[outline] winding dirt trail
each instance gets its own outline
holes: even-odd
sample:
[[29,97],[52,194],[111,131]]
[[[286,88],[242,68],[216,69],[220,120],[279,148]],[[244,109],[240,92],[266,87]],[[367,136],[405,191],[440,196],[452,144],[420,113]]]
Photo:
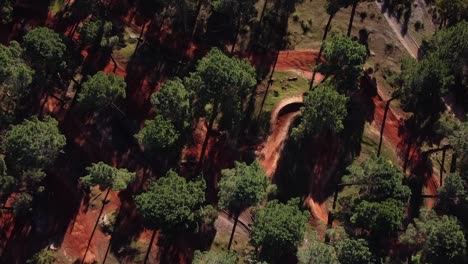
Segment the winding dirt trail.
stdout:
[[[259,162],[265,169],[267,175],[271,178],[275,174],[290,127],[293,121],[300,113],[299,107],[303,102],[302,96],[295,96],[281,101],[273,111],[270,122],[271,128],[271,132],[267,139],[261,146],[257,153]],[[276,71],[284,71],[295,72],[310,77],[310,70],[315,61],[317,55],[317,51],[309,50],[295,50],[297,51],[281,52],[277,64]],[[387,115],[384,136],[384,141],[388,142],[399,153],[399,157],[403,159],[407,150],[407,141],[406,143],[407,132],[404,128],[403,118],[397,115],[390,109]],[[419,173],[424,176],[425,181],[426,193],[431,195],[435,195],[439,186],[437,176],[430,167],[425,166],[426,160],[422,156],[420,150],[417,146],[411,146],[409,152],[409,169],[414,173]],[[379,93],[371,99],[375,105],[374,116],[371,127],[377,131],[380,131],[386,104]],[[324,203],[320,203],[308,196],[306,202],[315,218],[326,223],[328,219],[328,209]],[[435,204],[435,199],[429,199],[427,205],[431,207]],[[422,172],[419,167],[423,168]]]

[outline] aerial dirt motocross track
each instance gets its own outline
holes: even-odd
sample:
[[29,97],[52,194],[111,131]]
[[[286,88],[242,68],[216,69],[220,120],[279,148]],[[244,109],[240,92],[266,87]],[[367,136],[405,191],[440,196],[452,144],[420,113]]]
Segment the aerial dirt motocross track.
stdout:
[[[272,178],[276,171],[286,139],[288,138],[290,127],[293,121],[300,113],[300,107],[303,102],[303,96],[297,96],[283,99],[273,111],[270,122],[270,134],[267,139],[261,146],[257,154],[260,163],[265,169],[267,175]],[[293,72],[310,78],[311,74],[310,70],[315,63],[317,56],[317,51],[311,50],[297,50],[280,52],[277,65],[275,70]],[[384,140],[399,152],[403,153],[406,148],[405,133],[401,133],[403,122],[390,109],[387,118],[384,135]],[[309,196],[305,202],[310,209],[315,218],[327,223],[328,219],[328,210],[324,202],[320,203],[316,201]],[[374,120],[370,125],[375,129],[380,130],[385,109],[385,102],[378,94],[371,99],[375,105]],[[426,176],[426,185],[428,194],[433,195],[437,194],[438,182],[435,175],[431,174]],[[415,163],[420,162],[420,150],[416,147],[412,147],[410,150],[409,160]],[[432,207],[435,201],[429,200],[427,206]],[[328,181],[329,179],[320,177],[319,181]],[[324,78],[320,75],[317,82]]]

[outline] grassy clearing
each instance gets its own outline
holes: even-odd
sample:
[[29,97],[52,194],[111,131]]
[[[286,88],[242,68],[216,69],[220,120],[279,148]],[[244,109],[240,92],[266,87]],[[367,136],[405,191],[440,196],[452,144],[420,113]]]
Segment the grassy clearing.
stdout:
[[[368,59],[366,66],[370,66],[376,69],[376,75],[383,80],[382,76],[388,71],[398,72],[400,62],[403,57],[409,56],[404,48],[398,40],[396,36],[376,5],[371,2],[363,2],[357,7],[352,30],[352,36],[358,36],[360,29],[365,29],[369,34],[369,47],[371,55]],[[289,23],[289,35],[293,49],[303,49],[310,48],[319,49],[321,45],[322,36],[329,17],[325,10],[326,0],[316,0],[312,1],[306,1],[296,6],[296,10],[290,18]],[[351,12],[351,7],[339,11],[335,16],[332,21],[329,37],[335,34],[346,34]],[[303,23],[309,23],[310,20],[310,28],[305,32],[303,28]],[[422,29],[421,34],[425,31]],[[385,85],[385,83],[380,84]]]
[[[268,92],[263,109],[263,112],[268,113],[272,111],[281,100],[292,97],[301,95],[309,90],[309,81],[306,79],[293,72],[275,72],[273,76],[274,81]],[[259,109],[263,98],[263,93],[257,100],[257,109]],[[298,78],[294,81],[288,81],[289,78]]]
[[[380,137],[379,132],[372,127],[367,123],[362,137],[361,151],[358,157],[355,162],[359,163],[363,161],[373,154],[377,153]],[[392,161],[396,165],[400,164],[397,154],[395,150],[384,138],[381,151],[381,156],[386,159]]]
[[52,0],[50,3],[49,8],[49,12],[50,12],[54,15],[58,13],[64,6],[66,1],[64,0]]
[[137,43],[137,39],[139,35],[139,32],[138,32],[133,29],[129,27],[125,27],[123,38],[116,49],[113,53],[115,59],[119,62],[125,64],[129,61],[135,50]]

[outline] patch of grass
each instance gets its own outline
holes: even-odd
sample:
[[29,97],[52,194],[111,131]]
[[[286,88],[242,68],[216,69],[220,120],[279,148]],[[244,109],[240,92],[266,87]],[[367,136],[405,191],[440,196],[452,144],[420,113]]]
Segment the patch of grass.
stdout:
[[[379,131],[377,131],[368,124],[366,124],[362,138],[361,151],[359,156],[356,160],[356,162],[361,162],[368,158],[371,154],[376,154],[378,150],[378,146],[380,138]],[[389,143],[384,139],[381,151],[381,156],[386,159],[392,161],[396,165],[400,164],[398,157],[395,151]]]
[[124,64],[128,62],[133,54],[135,50],[137,43],[137,37],[139,36],[139,32],[137,32],[131,28],[129,27],[125,27],[123,39],[122,38],[120,42],[114,53],[113,53],[116,60]]
[[[270,88],[264,104],[263,111],[267,113],[271,112],[281,100],[292,97],[301,95],[309,90],[309,81],[306,79],[293,72],[275,72],[273,76],[274,81]],[[263,99],[263,93],[257,98],[258,110],[260,107],[260,105]],[[288,81],[289,78],[297,78],[297,80],[292,81]]]
[[58,13],[63,8],[65,4],[65,0],[52,0],[50,3],[49,7],[49,11],[54,15]]

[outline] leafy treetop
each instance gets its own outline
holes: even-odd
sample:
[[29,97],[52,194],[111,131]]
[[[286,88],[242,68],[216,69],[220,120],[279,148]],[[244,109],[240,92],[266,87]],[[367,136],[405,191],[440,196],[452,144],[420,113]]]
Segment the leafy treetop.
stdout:
[[37,27],[27,33],[24,37],[23,46],[28,57],[31,61],[34,67],[40,72],[41,72],[45,69],[47,73],[55,73],[55,72],[66,68],[66,61],[64,60],[67,48],[61,36],[55,32],[46,27]]
[[225,169],[221,171],[222,176],[219,183],[219,206],[224,209],[232,210],[236,214],[238,214],[245,209],[261,202],[266,197],[269,184],[269,180],[264,171],[263,167],[255,160],[250,166],[245,163],[235,162],[234,168],[230,169]]
[[166,175],[155,182],[151,182],[147,191],[134,197],[138,212],[143,216],[147,225],[152,228],[160,228],[166,231],[171,231],[178,228],[183,228],[188,226],[196,220],[196,211],[200,209],[201,205],[205,200],[205,192],[206,184],[202,179],[194,182],[188,181],[178,175],[173,171],[169,171]]
[[66,141],[65,137],[59,131],[57,121],[47,115],[42,122],[36,117],[24,121],[20,124],[14,126],[6,133],[3,146],[9,166],[19,172],[29,169],[42,169],[52,164],[59,153],[65,145]]
[[408,246],[417,252],[420,251],[423,263],[442,263],[446,262],[459,263],[463,263],[464,261],[466,249],[466,242],[463,229],[462,228],[455,217],[445,215],[441,216],[437,216],[434,211],[423,210],[421,213],[419,218],[414,219],[414,223],[411,223],[404,234],[400,236],[400,240],[403,244]]
[[255,212],[255,222],[253,223],[251,235],[252,243],[255,247],[261,247],[263,255],[268,259],[273,259],[287,252],[294,252],[297,246],[303,241],[305,229],[309,214],[300,210],[298,206],[299,202],[298,198],[289,200],[287,204],[279,203],[277,200],[269,201],[264,208],[262,208]]
[[193,264],[237,264],[238,262],[238,257],[235,252],[223,251],[217,252],[212,250],[203,252],[197,250],[194,254]]
[[126,94],[125,92],[126,84],[124,78],[113,73],[105,74],[104,72],[100,71],[88,79],[82,86],[82,90],[78,96],[78,102],[85,108],[90,110],[93,109],[100,109],[108,106],[112,103],[119,98],[125,98]]
[[331,131],[337,133],[341,132],[344,128],[343,121],[347,114],[347,106],[348,98],[345,96],[340,94],[328,83],[317,87],[309,94],[304,97],[304,106],[301,108],[302,116],[301,122],[298,127],[294,128],[292,133],[293,137],[298,138],[318,133]]
[[355,89],[357,86],[357,82],[362,73],[367,54],[366,47],[348,37],[342,36],[335,36],[324,43],[323,54],[326,62],[322,62],[316,66],[317,71],[327,76],[334,75],[333,81],[336,87],[341,91],[347,91]]
[[135,173],[130,172],[126,169],[118,169],[101,162],[98,163],[94,163],[89,167],[86,168],[88,174],[82,177],[81,181],[84,185],[89,187],[92,186],[99,185],[101,189],[111,189],[116,191],[120,191],[126,189],[129,183],[131,183],[135,178]]

